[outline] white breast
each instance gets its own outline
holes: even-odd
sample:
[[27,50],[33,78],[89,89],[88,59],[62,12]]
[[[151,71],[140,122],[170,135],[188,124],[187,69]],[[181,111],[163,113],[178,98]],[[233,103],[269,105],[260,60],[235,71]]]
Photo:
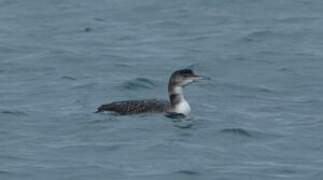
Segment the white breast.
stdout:
[[187,101],[184,99],[182,99],[179,104],[178,103],[175,107],[175,112],[178,113],[184,114],[187,115],[191,112],[191,108]]

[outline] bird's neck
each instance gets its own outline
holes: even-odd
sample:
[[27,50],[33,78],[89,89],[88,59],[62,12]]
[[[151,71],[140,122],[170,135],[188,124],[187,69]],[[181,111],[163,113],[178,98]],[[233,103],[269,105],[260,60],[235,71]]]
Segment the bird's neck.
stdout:
[[169,84],[168,93],[169,93],[169,97],[170,101],[171,109],[170,111],[176,113],[184,114],[185,115],[189,114],[191,110],[190,106],[184,97],[183,91],[183,87],[175,85]]

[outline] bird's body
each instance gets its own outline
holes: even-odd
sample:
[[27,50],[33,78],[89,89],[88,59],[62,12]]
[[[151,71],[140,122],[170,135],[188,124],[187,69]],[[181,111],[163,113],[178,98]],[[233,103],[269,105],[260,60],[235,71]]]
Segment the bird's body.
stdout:
[[183,91],[183,87],[197,80],[202,78],[194,74],[192,70],[188,69],[179,70],[174,72],[170,77],[168,87],[169,101],[166,100],[152,99],[134,100],[118,101],[107,104],[102,105],[98,107],[97,112],[101,112],[106,111],[114,112],[125,115],[126,114],[151,113],[171,113],[187,115],[191,112],[191,108],[189,104],[184,97]]
[[103,105],[98,108],[97,112],[108,111],[117,112],[115,113],[124,114],[135,114],[148,112],[155,113],[167,112],[170,108],[170,104],[167,100],[153,99],[145,99],[141,100],[136,100],[118,101]]

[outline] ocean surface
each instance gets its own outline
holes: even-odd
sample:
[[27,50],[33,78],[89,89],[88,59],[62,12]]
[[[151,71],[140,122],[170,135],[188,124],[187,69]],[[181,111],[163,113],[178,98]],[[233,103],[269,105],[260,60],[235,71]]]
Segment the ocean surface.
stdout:
[[[319,0],[137,0],[0,0],[0,179],[65,180],[109,179],[114,180],[248,180],[252,179],[315,180],[323,179],[323,1]],[[170,119],[161,114],[150,114],[127,116],[118,116],[107,113],[98,114],[93,113],[99,105],[118,100],[149,98],[167,98],[167,84],[169,76],[173,71],[182,68],[192,68],[198,74],[209,76],[211,80],[194,84],[185,88],[185,95],[192,108],[192,114],[185,119]]]

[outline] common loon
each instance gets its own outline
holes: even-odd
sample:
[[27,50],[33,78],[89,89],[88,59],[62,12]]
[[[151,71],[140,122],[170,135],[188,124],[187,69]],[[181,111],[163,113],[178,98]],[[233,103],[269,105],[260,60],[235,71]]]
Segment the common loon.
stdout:
[[183,87],[194,82],[198,80],[205,79],[205,77],[199,76],[194,74],[193,70],[189,69],[182,69],[180,70],[174,71],[170,77],[168,87],[169,101],[165,100],[155,99],[131,100],[122,101],[118,101],[107,104],[102,105],[98,107],[96,112],[110,111],[115,112],[122,115],[131,114],[148,113],[146,112],[157,113],[178,114],[183,115],[187,115],[191,112],[191,108],[189,104],[184,97],[183,91]]

